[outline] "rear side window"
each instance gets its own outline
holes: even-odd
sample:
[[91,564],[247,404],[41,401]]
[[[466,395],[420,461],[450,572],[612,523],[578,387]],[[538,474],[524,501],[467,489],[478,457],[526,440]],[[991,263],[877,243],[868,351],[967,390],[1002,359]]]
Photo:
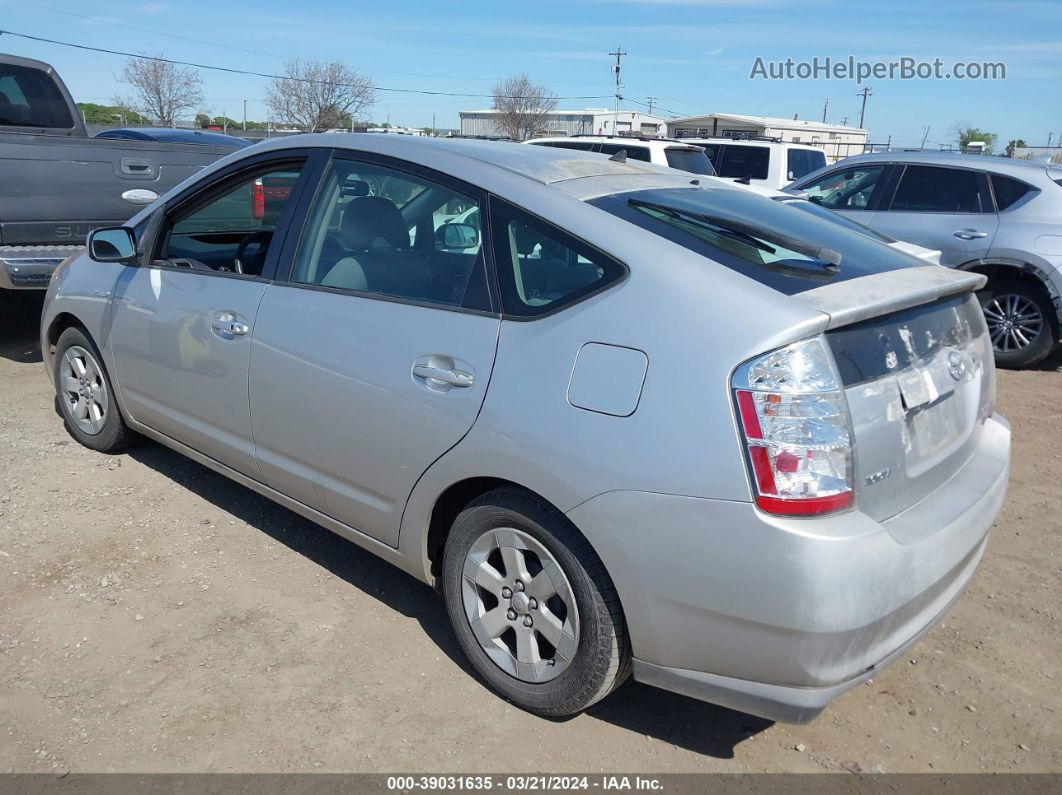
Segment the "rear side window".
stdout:
[[802,149],[790,149],[787,153],[787,177],[790,181],[795,180],[826,166],[826,158],[824,152]]
[[669,167],[693,173],[709,176],[716,176],[716,171],[706,154],[701,150],[675,147],[668,147],[665,151],[666,160]]
[[968,170],[916,165],[907,165],[890,207],[891,211],[954,213],[978,213],[982,211],[976,173]]
[[731,144],[721,147],[715,165],[718,177],[738,178],[767,179],[770,153],[767,147],[738,145]]
[[997,210],[1001,211],[1007,209],[1035,188],[1019,180],[1008,177],[992,174],[990,178],[995,199]]
[[558,228],[499,199],[491,199],[491,219],[499,283],[504,314],[513,317],[533,317],[551,312],[575,302],[624,278],[627,272],[626,267],[599,251],[577,240]]
[[65,100],[52,80],[39,70],[20,66],[0,64],[0,125],[71,129],[74,125]]

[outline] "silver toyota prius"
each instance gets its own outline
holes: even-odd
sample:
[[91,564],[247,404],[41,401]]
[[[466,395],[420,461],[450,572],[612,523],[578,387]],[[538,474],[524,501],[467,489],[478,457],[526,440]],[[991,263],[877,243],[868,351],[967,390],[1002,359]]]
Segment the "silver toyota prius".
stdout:
[[838,695],[873,676],[935,624],[972,576],[1006,492],[1010,428],[996,413],[992,348],[975,294],[985,277],[930,265],[850,229],[743,190],[676,171],[575,151],[487,141],[444,141],[364,134],[301,136],[256,145],[217,161],[120,227],[94,231],[85,252],[56,269],[40,327],[45,360],[65,425],[80,443],[104,453],[144,437],[162,443],[340,534],[440,590],[460,645],[484,681],[506,699],[542,716],[570,715],[606,696],[628,678],[772,719],[805,723]]

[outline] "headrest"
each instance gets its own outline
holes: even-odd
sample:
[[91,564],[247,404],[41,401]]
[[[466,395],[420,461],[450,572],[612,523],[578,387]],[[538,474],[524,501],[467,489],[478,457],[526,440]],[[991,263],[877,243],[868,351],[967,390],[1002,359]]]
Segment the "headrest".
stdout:
[[541,237],[537,232],[525,224],[517,223],[512,225],[513,235],[519,255],[530,255],[538,244],[542,242]]
[[410,247],[410,242],[408,230],[399,210],[391,201],[383,197],[373,196],[362,196],[351,199],[342,216],[341,231],[344,244],[353,250],[366,250],[372,248],[380,238],[394,248],[404,249]]
[[341,192],[343,196],[354,197],[370,196],[370,191],[368,183],[363,180],[358,180],[349,180],[343,184]]

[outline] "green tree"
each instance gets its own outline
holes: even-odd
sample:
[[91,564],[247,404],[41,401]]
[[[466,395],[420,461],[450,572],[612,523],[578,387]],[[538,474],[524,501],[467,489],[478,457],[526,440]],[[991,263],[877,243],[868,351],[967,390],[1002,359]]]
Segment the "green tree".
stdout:
[[984,152],[991,152],[997,138],[996,134],[981,130],[966,123],[960,123],[954,128],[954,132],[958,141],[960,150],[965,150],[971,142],[981,142],[985,143]]
[[95,103],[80,102],[75,104],[82,113],[86,123],[91,124],[117,126],[142,126],[151,124],[150,120],[131,108],[115,105],[102,105]]
[[1022,139],[1013,139],[1008,142],[1006,149],[1006,156],[1012,158],[1014,155],[1014,150],[1017,148],[1023,148],[1027,146],[1026,142]]

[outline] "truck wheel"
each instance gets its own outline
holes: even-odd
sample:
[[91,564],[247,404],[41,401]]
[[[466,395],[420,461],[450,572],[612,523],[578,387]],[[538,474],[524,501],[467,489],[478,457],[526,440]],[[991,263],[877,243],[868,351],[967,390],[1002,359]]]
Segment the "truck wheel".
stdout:
[[1032,366],[1047,357],[1056,345],[1059,331],[1056,311],[1046,293],[1040,286],[1031,281],[1019,279],[1006,279],[989,285],[978,294],[993,346],[997,366],[1009,369],[1019,369]]
[[78,328],[71,327],[65,330],[58,339],[54,361],[54,380],[58,405],[68,431],[80,443],[94,450],[107,453],[116,452],[137,441],[138,435],[129,428],[122,417],[101,357],[92,341]]
[[477,671],[498,694],[528,711],[553,718],[577,713],[604,697],[625,680],[630,671],[631,652],[621,607],[612,581],[586,539],[560,512],[540,498],[516,489],[498,489],[471,502],[456,518],[445,546],[442,573],[443,593],[451,622],[461,647]]

